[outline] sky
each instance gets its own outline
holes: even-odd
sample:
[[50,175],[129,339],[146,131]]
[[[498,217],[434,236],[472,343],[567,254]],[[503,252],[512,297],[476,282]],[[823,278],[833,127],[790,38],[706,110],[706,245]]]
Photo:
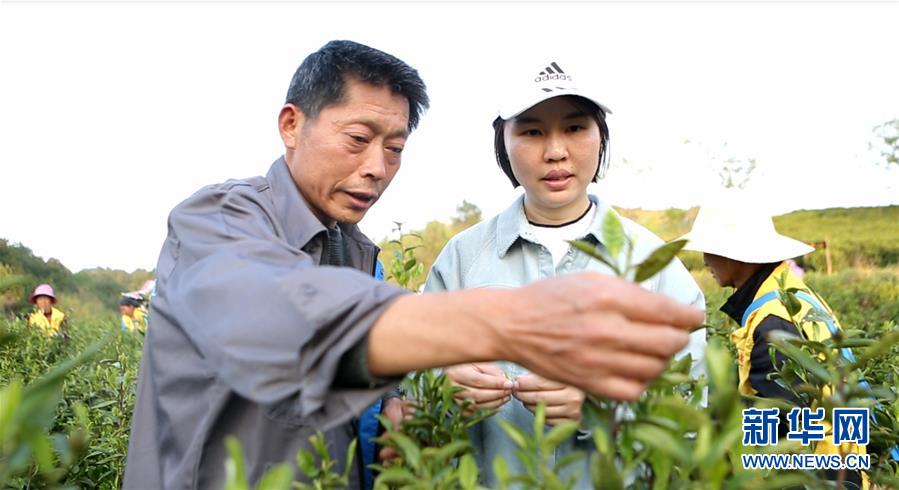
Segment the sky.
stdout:
[[477,204],[487,217],[503,210],[518,194],[494,163],[491,124],[508,74],[554,59],[610,108],[611,170],[591,191],[620,206],[659,209],[697,205],[722,185],[718,173],[725,159],[757,162],[747,182],[778,213],[799,209],[899,204],[899,169],[878,165],[878,154],[870,149],[875,125],[899,117],[899,1],[813,1],[449,2],[127,1],[113,2],[1,0],[0,17],[0,237],[25,245],[44,258],[55,257],[73,271],[95,267],[153,269],[165,235],[167,216],[172,207],[206,184],[263,174],[284,151],[275,125],[291,76],[303,58],[331,39],[352,39],[388,52],[416,67],[427,84],[432,106],[408,141],[398,176],[359,226],[375,241],[389,235],[396,220],[414,229],[433,219],[449,220],[463,199]]

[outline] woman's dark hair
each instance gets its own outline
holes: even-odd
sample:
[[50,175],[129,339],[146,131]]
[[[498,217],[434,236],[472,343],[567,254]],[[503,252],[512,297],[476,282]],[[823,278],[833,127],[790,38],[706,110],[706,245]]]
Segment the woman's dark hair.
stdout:
[[[578,109],[591,116],[597,123],[600,131],[601,143],[599,155],[599,160],[596,173],[593,178],[593,183],[604,176],[608,166],[609,142],[609,132],[603,109],[590,100],[583,97],[572,95],[566,95],[565,97],[573,103]],[[504,140],[504,129],[506,121],[498,116],[493,123],[495,132],[494,147],[497,164],[509,179],[515,188],[520,185],[513,173]]]
[[369,84],[389,87],[392,92],[406,98],[409,103],[409,113],[408,128],[410,132],[417,127],[422,112],[428,108],[429,102],[425,85],[417,71],[396,57],[365,45],[351,41],[338,40],[329,42],[304,60],[293,75],[285,101],[300,108],[308,119],[314,120],[327,105],[341,102],[345,94],[345,85],[347,77]]

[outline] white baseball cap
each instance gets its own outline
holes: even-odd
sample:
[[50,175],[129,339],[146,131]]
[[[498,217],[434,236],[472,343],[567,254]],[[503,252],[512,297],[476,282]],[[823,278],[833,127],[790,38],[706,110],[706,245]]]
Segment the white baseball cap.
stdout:
[[568,69],[563,69],[562,63],[552,59],[547,59],[544,63],[522,70],[515,77],[510,77],[500,91],[498,117],[504,120],[516,117],[527,110],[545,100],[559,96],[568,95],[574,95],[586,98],[596,104],[608,115],[612,112],[584,87],[578,87],[576,80]]
[[745,201],[701,206],[695,219],[690,232],[679,238],[689,240],[684,249],[712,254],[747,263],[773,263],[801,256],[813,252],[814,248],[798,240],[782,235],[776,231],[771,214],[760,208],[760,200],[754,203]]

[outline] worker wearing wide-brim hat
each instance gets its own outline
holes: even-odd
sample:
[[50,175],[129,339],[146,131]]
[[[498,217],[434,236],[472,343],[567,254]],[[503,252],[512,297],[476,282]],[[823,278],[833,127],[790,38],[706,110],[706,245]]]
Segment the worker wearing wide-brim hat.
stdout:
[[28,325],[39,328],[48,336],[52,336],[65,333],[65,314],[60,310],[54,306],[57,302],[54,290],[49,284],[39,284],[29,297],[29,302],[35,305],[36,309],[28,316]]
[[[736,288],[720,309],[740,325],[730,335],[738,354],[739,390],[742,395],[782,399],[801,405],[801,399],[768,376],[777,371],[769,351],[768,335],[775,331],[783,331],[812,340],[819,341],[830,338],[834,331],[841,328],[831,309],[794,271],[788,261],[812,252],[814,248],[800,241],[781,234],[775,229],[772,216],[743,194],[721,202],[700,208],[690,232],[679,238],[688,240],[685,249],[703,253],[704,262],[720,286]],[[778,291],[796,287],[800,310],[791,315],[780,299]],[[829,434],[814,447],[817,454],[840,454],[840,448],[834,446]],[[867,488],[867,480],[863,485],[858,472],[847,471],[846,488]],[[830,318],[828,322],[802,322],[811,309],[817,309]],[[844,452],[865,453],[865,448],[845,443]],[[779,366],[786,360],[782,353],[776,351],[775,359]],[[787,426],[785,419],[781,423],[780,432],[785,435]]]

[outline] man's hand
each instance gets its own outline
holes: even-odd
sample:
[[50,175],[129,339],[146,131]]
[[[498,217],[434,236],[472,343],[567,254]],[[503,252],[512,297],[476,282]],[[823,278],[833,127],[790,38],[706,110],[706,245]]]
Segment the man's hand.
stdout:
[[[379,318],[369,335],[368,367],[374,376],[390,376],[409,371],[463,363],[502,359],[514,362],[541,376],[605,397],[620,400],[635,400],[642,394],[649,382],[663,372],[671,357],[687,344],[689,331],[703,321],[704,312],[619,278],[597,273],[578,273],[547,279],[517,289],[495,289],[483,288],[405,296],[394,301]],[[475,388],[506,389],[506,384],[490,386],[468,385]],[[495,394],[475,400],[498,399]]]
[[[394,430],[399,430],[402,421],[411,417],[414,411],[414,404],[412,401],[394,397],[383,399],[381,413],[392,422]],[[381,447],[377,456],[377,460],[383,463],[389,463],[399,455],[394,448],[388,447]]]
[[581,422],[581,410],[585,397],[584,392],[576,388],[543,378],[535,374],[520,375],[516,380],[517,387],[514,392],[514,396],[521,401],[530,412],[535,412],[539,402],[543,401],[546,405],[545,414],[547,425],[555,425],[568,421]]
[[483,408],[497,408],[509,401],[512,394],[514,383],[506,378],[501,369],[493,363],[469,363],[449,367],[445,369],[446,375],[453,384],[465,389],[455,394],[455,398],[459,401],[470,400],[474,403],[468,409],[472,411]]
[[601,396],[621,400],[634,400],[640,396],[649,382],[663,372],[672,356],[688,343],[690,329],[703,321],[703,311],[681,304],[668,297],[648,291],[635,284],[613,277],[597,273],[579,273],[537,282],[518,290],[504,291],[508,298],[497,303],[501,318],[491,318],[492,330],[497,336],[494,345],[499,347],[496,357],[513,361],[544,377],[578,387]]

